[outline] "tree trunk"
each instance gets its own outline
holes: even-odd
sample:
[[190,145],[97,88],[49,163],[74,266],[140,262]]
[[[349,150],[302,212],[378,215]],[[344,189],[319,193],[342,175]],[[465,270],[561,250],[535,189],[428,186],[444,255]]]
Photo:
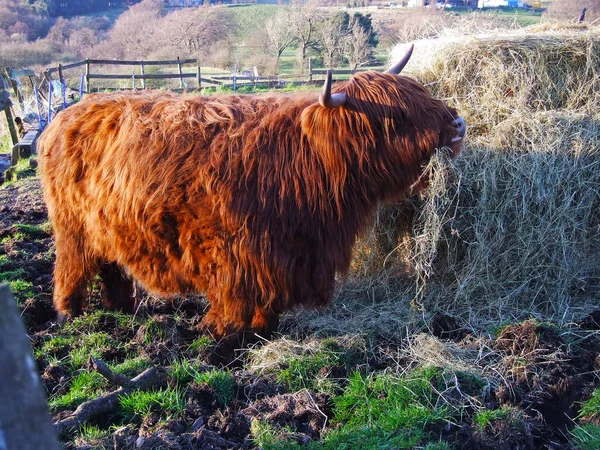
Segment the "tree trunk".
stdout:
[[55,432],[51,422],[44,390],[40,382],[34,361],[32,357],[32,350],[17,308],[16,303],[7,285],[1,285],[0,290],[0,428],[0,450],[59,450]]

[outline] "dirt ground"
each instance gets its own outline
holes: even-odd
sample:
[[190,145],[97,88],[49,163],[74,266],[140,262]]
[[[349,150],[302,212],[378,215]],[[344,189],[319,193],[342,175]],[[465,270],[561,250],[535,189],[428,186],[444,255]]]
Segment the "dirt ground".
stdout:
[[[237,361],[223,361],[212,348],[192,352],[189,345],[202,336],[197,326],[208,307],[202,298],[187,298],[170,303],[158,300],[148,301],[138,313],[137,326],[124,326],[107,315],[98,319],[91,331],[105,333],[111,341],[123,344],[116,347],[108,345],[101,349],[100,360],[116,364],[135,356],[145,356],[163,374],[174,361],[189,358],[209,367],[230,368],[235,386],[233,399],[225,409],[221,406],[216,392],[206,383],[189,382],[182,415],[162,421],[158,412],[126,421],[113,411],[94,418],[93,424],[111,431],[94,443],[81,439],[77,432],[62,436],[65,448],[74,449],[106,448],[129,449],[222,449],[255,447],[252,424],[257,419],[292,434],[294,442],[302,444],[318,441],[324,434],[337,427],[333,420],[334,403],[331,395],[307,390],[291,392],[273,375],[255,374],[245,368],[245,353],[240,353]],[[577,419],[581,405],[599,385],[600,351],[600,316],[599,312],[566,330],[549,325],[528,321],[506,327],[493,339],[485,341],[474,337],[453,318],[439,314],[433,317],[429,329],[435,338],[463,349],[485,349],[493,355],[493,368],[501,373],[489,375],[498,382],[489,386],[478,397],[481,406],[493,411],[503,406],[509,406],[511,413],[482,427],[475,424],[468,413],[455,422],[432,425],[427,432],[457,449],[551,449],[570,448],[569,431]],[[31,177],[0,189],[0,239],[4,239],[1,253],[7,256],[0,264],[0,272],[22,270],[23,278],[32,283],[33,294],[19,300],[23,318],[32,340],[40,375],[51,399],[69,390],[75,372],[60,363],[68,356],[65,348],[55,350],[51,357],[41,351],[50,340],[67,332],[56,324],[51,298],[52,290],[53,240],[49,233],[39,233],[24,241],[5,240],[16,232],[16,224],[42,226],[48,221],[38,179]],[[54,422],[70,417],[74,410],[53,408]],[[360,370],[385,371],[385,359],[381,359]],[[160,331],[156,340],[144,339],[150,323]],[[345,378],[344,368],[329,367],[328,371],[338,379]],[[91,295],[90,309],[99,309],[96,292]],[[76,372],[92,370],[88,362]],[[172,382],[167,376],[164,386]]]

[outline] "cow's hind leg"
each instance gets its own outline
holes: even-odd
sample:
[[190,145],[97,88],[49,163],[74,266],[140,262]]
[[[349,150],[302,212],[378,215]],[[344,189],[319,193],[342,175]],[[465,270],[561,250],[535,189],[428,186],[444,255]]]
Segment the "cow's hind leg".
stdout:
[[133,313],[138,305],[135,286],[132,279],[115,263],[104,263],[100,268],[100,276],[102,283],[102,298],[103,304],[107,309],[116,310],[120,310],[126,312]]
[[53,303],[60,321],[68,317],[74,317],[81,314],[87,294],[87,286],[92,277],[97,274],[97,264],[89,259],[83,249],[82,238],[73,233],[64,232],[55,224],[54,229],[56,244],[56,257],[54,271],[54,286]]
[[252,330],[258,335],[262,337],[267,339],[271,337],[272,333],[276,331],[279,325],[279,314],[260,307],[256,306],[254,311],[254,315],[252,319],[251,326]]

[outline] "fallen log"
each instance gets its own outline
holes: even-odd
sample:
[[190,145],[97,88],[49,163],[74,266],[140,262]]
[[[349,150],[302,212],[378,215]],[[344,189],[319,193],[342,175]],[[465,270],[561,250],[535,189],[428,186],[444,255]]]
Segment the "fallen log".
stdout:
[[60,437],[67,435],[72,431],[78,429],[81,425],[90,421],[94,418],[113,411],[118,407],[120,398],[122,396],[137,390],[145,391],[155,388],[163,387],[167,384],[165,379],[156,367],[149,368],[134,378],[130,380],[123,376],[115,373],[103,362],[94,358],[90,358],[90,364],[92,368],[114,385],[121,386],[116,390],[106,394],[98,398],[87,401],[78,406],[71,416],[54,423],[55,430]]

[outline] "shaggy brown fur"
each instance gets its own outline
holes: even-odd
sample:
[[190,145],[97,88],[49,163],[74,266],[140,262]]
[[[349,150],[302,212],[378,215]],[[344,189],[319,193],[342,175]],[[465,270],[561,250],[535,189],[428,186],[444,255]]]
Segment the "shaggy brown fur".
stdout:
[[366,72],[334,87],[334,91],[347,93],[346,105],[329,109],[319,105],[315,94],[263,96],[180,96],[160,92],[95,94],[59,114],[39,139],[42,184],[56,240],[54,306],[59,313],[73,316],[81,313],[89,280],[99,273],[104,283],[106,307],[134,308],[132,278],[152,293],[167,295],[205,292],[212,306],[204,321],[219,335],[249,327],[264,334],[277,325],[279,313],[296,305],[321,306],[332,298],[335,273],[347,271],[355,239],[371,219],[378,201],[400,197],[418,178],[433,149],[447,145],[456,154],[462,142],[450,142],[458,133],[451,123],[457,112],[430,96],[421,85],[403,76]]

